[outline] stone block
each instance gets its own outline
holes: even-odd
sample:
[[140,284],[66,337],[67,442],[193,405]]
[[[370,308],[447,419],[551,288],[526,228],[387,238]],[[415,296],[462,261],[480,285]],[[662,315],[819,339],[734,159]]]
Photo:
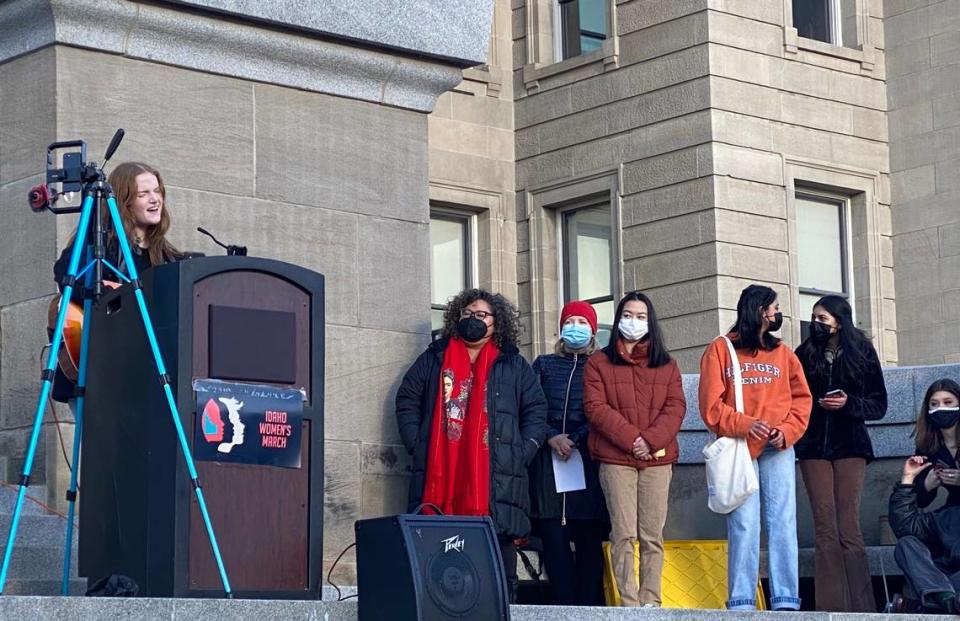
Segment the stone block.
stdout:
[[402,444],[362,443],[361,448],[361,470],[362,474],[393,476],[407,476],[410,471],[411,458]]
[[622,34],[619,40],[620,63],[630,64],[651,59],[706,42],[708,34],[707,11],[694,13],[638,31]]
[[658,317],[662,319],[666,318],[703,312],[713,308],[715,304],[715,296],[712,291],[712,279],[681,282],[643,290],[653,302],[657,310]]
[[422,223],[428,220],[427,116],[417,113],[378,105],[266,85],[256,85],[256,195],[261,198],[379,216],[385,215],[386,205],[392,218]]
[[830,161],[833,156],[832,149],[831,134],[820,130],[779,123],[774,125],[772,129],[773,151],[783,153],[784,155],[825,161]]
[[939,257],[954,257],[960,255],[960,218],[957,223],[945,224],[939,228]]
[[[217,191],[235,195],[252,195],[254,190],[254,110],[253,85],[239,80],[68,47],[57,47],[57,100],[71,103],[60,108],[57,123],[58,137],[81,138],[88,142],[91,159],[99,160],[117,126],[126,129],[126,136],[116,159],[147,161],[157,167],[169,185]],[[144,93],[154,91],[157,84],[163,84],[165,92],[178,95],[161,97],[143,97]]]
[[960,31],[951,31],[935,36],[930,39],[930,60],[931,66],[938,66],[950,64],[960,61]]
[[618,7],[617,18],[618,34],[622,35],[676,19],[685,15],[706,10],[707,4],[705,0],[675,0],[667,3],[644,0],[640,0]]
[[888,132],[887,113],[883,111],[855,107],[853,108],[852,131],[854,136],[882,142],[888,142],[889,138]]
[[856,167],[878,172],[890,172],[890,166],[889,147],[886,143],[873,141],[851,136],[832,134],[830,137],[831,141],[832,161],[842,166]]
[[891,218],[893,229],[899,233],[911,232],[936,227],[946,222],[953,222],[956,217],[956,207],[960,198],[960,190],[941,193],[915,200],[900,203],[891,209]]
[[669,218],[710,208],[713,204],[714,188],[714,177],[702,177],[659,188],[626,196],[621,199],[621,212],[622,226],[625,227],[652,222],[664,218]]
[[711,43],[709,51],[711,74],[723,77],[777,89],[781,88],[783,81],[783,67],[784,63],[782,59],[764,55],[759,53]]
[[932,100],[932,121],[929,129],[938,129],[960,125],[960,99],[954,95],[949,95],[942,97],[937,97]]
[[455,94],[451,99],[451,115],[454,119],[500,129],[512,130],[514,113],[512,103],[506,100],[490,97],[481,97],[462,94]]
[[466,186],[477,186],[496,190],[507,191],[513,187],[514,177],[514,164],[510,161],[499,160],[477,155],[431,150],[429,161],[430,180],[435,181],[443,181],[449,185]]
[[633,286],[639,289],[647,289],[685,281],[701,279],[717,275],[717,249],[715,244],[706,244],[699,246],[660,254],[624,263],[624,274],[633,273]]
[[[949,378],[955,381],[960,377],[960,365],[954,364],[942,365],[920,366],[913,368],[914,380],[914,400],[915,408],[918,410],[925,406],[924,399],[927,390],[934,381],[944,378]],[[953,340],[955,351],[955,344],[959,341]]]
[[620,167],[621,163],[644,159],[707,142],[711,139],[710,114],[709,110],[702,110],[685,116],[674,118],[599,140],[575,146],[573,149],[574,173],[578,174]]
[[887,110],[887,85],[884,81],[871,77],[849,74],[837,71],[832,71],[829,76],[831,99],[850,104],[882,111]]
[[936,185],[935,166],[933,164],[891,173],[891,199],[899,203],[922,198],[936,193]]
[[665,337],[670,346],[678,349],[704,347],[717,335],[718,313],[715,309],[693,314],[663,318],[661,322]]
[[960,289],[952,289],[954,290],[944,291],[941,298],[942,314],[943,318],[947,321],[960,321]]
[[71,475],[71,469],[67,462],[73,459],[72,451],[74,439],[75,424],[68,408],[64,405],[50,402],[57,408],[57,415],[61,423],[52,422],[43,426],[45,450],[44,460],[45,468],[46,497],[40,500],[46,505],[62,514],[66,514],[69,506],[64,493],[68,492]]
[[362,480],[361,515],[363,519],[405,513],[409,510],[408,499],[409,476],[392,476],[372,474],[363,474]]
[[360,443],[327,440],[324,445],[324,559],[335,558],[348,543],[354,540],[354,522],[361,517],[361,476]]
[[[44,172],[46,160],[46,146],[57,139],[57,70],[55,50],[51,47],[37,51],[0,65],[0,146],[0,185]],[[19,197],[15,204],[22,211],[26,211],[25,200]],[[0,202],[6,213],[9,208],[5,200]],[[5,222],[2,228],[8,228]]]
[[751,0],[708,0],[708,7],[715,12],[721,12],[775,25],[783,25],[783,9],[775,2],[771,2]]
[[956,1],[947,1],[929,5],[929,23],[930,27],[929,34],[935,36],[945,34],[954,34],[960,30],[960,11]]
[[716,236],[717,241],[747,246],[752,246],[783,251],[787,251],[788,247],[787,236],[787,220],[722,209],[718,209],[715,212]]
[[[935,163],[936,191],[940,193],[947,192],[958,188],[957,179],[960,178],[960,157],[941,161]],[[956,219],[960,219],[959,213]]]
[[[708,173],[718,175],[726,175],[735,178],[783,186],[783,157],[779,154],[731,146],[715,142],[712,146],[712,165],[708,169]],[[705,174],[701,165],[698,176]]]
[[[361,441],[377,444],[399,444],[399,434],[394,413],[395,394],[405,372],[427,345],[428,339],[426,335],[328,325],[326,343],[327,369],[325,411],[325,436],[330,440]],[[392,312],[391,299],[385,296],[382,304],[370,308],[376,316],[382,316],[384,312]],[[425,309],[420,312],[427,318]]]
[[709,160],[710,152],[709,146],[687,148],[658,156],[624,164],[622,185],[624,195],[678,183],[709,174],[709,168],[701,166],[705,157]]
[[168,190],[168,202],[172,220],[171,239],[179,248],[215,254],[223,252],[206,237],[196,232],[197,225],[208,228],[221,240],[246,245],[251,255],[289,262],[324,274],[326,291],[325,307],[327,323],[354,324],[358,322],[359,285],[357,271],[361,253],[358,215],[296,204],[237,197],[221,193],[201,192],[173,187]]
[[786,195],[784,187],[728,177],[714,176],[716,194],[715,205],[719,208],[786,219]]
[[551,119],[567,115],[573,113],[573,108],[571,96],[572,88],[567,86],[541,92],[533,93],[518,100],[515,105],[515,119],[517,129],[529,127]]
[[888,54],[895,53],[895,48],[930,36],[931,31],[930,12],[928,8],[922,8],[918,10],[909,10],[917,7],[915,1],[910,8],[900,12],[888,9],[885,20],[886,42],[886,49]]
[[718,273],[768,283],[776,283],[785,284],[789,283],[789,260],[786,252],[722,243],[717,243],[717,265]]
[[713,216],[711,211],[700,212],[622,229],[621,253],[624,260],[628,260],[699,245],[715,238]]
[[906,138],[900,141],[891,153],[890,164],[892,170],[900,170],[951,159],[960,158],[960,144],[953,141],[960,140],[960,125],[941,129],[932,133]]
[[718,110],[712,110],[712,122],[715,141],[765,151],[773,151],[773,135],[775,124],[771,121],[755,117]]
[[546,185],[552,181],[568,178],[573,175],[573,153],[569,150],[550,152],[521,160],[517,162],[517,190],[529,190],[538,186]]
[[924,71],[931,66],[931,47],[929,38],[919,38],[886,51],[888,77],[897,77],[902,75]]
[[696,112],[710,107],[710,86],[707,78],[700,78],[644,94],[637,97],[613,103],[604,108],[606,134],[624,131]]
[[[0,263],[6,276],[0,279],[0,308],[52,294],[56,291],[52,267],[61,250],[57,245],[57,234],[58,218],[49,212],[33,213],[26,204],[27,194],[31,186],[45,182],[44,177],[37,175],[0,185]],[[35,172],[43,170],[41,165]]]
[[[359,235],[362,241],[358,266],[360,325],[380,329],[425,333],[429,332],[429,314],[430,279],[423,276],[429,273],[429,225],[374,218],[360,218]],[[382,314],[382,309],[390,309]]]
[[776,57],[781,56],[783,51],[783,26],[776,24],[771,24],[723,12],[711,12],[709,27],[711,42]]
[[799,62],[786,62],[783,68],[783,82],[784,88],[790,91],[824,99],[830,99],[832,95],[830,88],[830,77],[831,71],[825,68]]
[[781,98],[781,117],[784,122],[839,133],[852,133],[853,125],[853,110],[852,106],[828,100],[790,93],[782,93]]
[[38,298],[0,308],[0,427],[7,429],[15,427],[27,428],[34,422],[40,386],[39,375],[47,358],[41,358],[41,352],[48,341],[46,331],[48,298]]

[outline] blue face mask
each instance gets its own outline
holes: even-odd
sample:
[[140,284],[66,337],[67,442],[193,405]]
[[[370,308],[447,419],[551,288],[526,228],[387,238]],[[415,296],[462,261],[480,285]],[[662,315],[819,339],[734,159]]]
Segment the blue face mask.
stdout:
[[584,348],[589,344],[592,334],[589,327],[581,324],[565,324],[561,330],[561,338],[570,349],[578,350]]

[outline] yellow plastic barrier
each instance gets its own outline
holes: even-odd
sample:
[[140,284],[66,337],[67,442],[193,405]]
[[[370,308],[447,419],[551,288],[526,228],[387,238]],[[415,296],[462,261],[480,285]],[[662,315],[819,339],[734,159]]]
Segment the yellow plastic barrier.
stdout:
[[[727,542],[723,540],[697,540],[685,541],[664,541],[665,557],[662,579],[662,606],[666,608],[705,609],[723,609],[727,598]],[[607,606],[619,606],[621,602],[611,564],[611,542],[603,543],[604,563],[604,574],[603,578],[605,599]],[[766,604],[762,587],[758,581],[756,597],[758,610],[766,610]],[[640,550],[638,542],[634,542],[634,562],[635,572],[639,577]]]

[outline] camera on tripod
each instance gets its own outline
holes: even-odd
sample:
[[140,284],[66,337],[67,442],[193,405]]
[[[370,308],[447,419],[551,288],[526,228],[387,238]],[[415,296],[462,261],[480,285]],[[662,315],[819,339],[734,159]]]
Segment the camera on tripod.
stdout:
[[[32,187],[28,195],[28,202],[34,211],[48,210],[56,214],[78,213],[81,209],[80,205],[60,207],[55,207],[58,200],[65,196],[68,203],[72,197],[83,190],[84,185],[105,180],[105,175],[96,162],[87,162],[87,144],[82,140],[51,143],[47,148],[46,183]],[[117,129],[104,156],[104,163],[109,160],[119,145],[124,135],[124,129]],[[61,167],[57,168],[57,158],[60,153]]]

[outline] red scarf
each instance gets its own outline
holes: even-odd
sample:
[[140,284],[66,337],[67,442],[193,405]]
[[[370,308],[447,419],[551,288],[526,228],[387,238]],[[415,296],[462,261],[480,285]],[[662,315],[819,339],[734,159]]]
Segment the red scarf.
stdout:
[[436,400],[428,447],[425,488],[422,502],[435,504],[446,515],[489,515],[490,454],[486,389],[489,372],[500,351],[491,340],[482,348],[472,368],[467,348],[463,341],[453,337],[447,346],[442,363],[438,394]]

